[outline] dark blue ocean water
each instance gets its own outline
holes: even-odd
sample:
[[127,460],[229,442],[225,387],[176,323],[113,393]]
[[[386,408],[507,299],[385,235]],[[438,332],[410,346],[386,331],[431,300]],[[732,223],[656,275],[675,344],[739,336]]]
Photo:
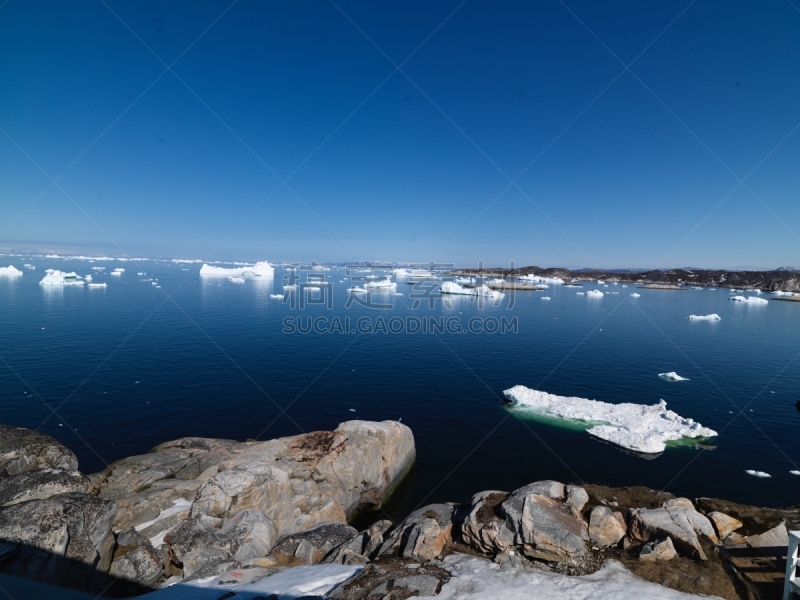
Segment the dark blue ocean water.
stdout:
[[[2,265],[30,262],[38,267],[18,278],[0,278],[0,423],[37,428],[60,439],[77,453],[83,471],[92,472],[121,457],[141,452],[180,435],[264,439],[333,427],[348,419],[402,419],[415,433],[419,460],[409,490],[411,508],[422,501],[464,500],[483,489],[510,489],[537,479],[627,485],[640,484],[689,496],[714,496],[763,505],[800,504],[800,478],[788,473],[800,465],[800,414],[794,404],[800,399],[800,304],[771,300],[765,307],[730,303],[728,290],[659,291],[586,284],[584,289],[620,292],[598,300],[576,295],[576,288],[552,286],[545,292],[519,292],[496,306],[481,306],[464,298],[412,308],[411,285],[398,284],[399,295],[374,299],[394,304],[392,309],[344,308],[348,297],[342,269],[325,273],[331,284],[332,309],[318,303],[301,309],[268,297],[281,291],[286,271],[276,268],[275,278],[238,284],[222,279],[201,279],[198,264],[3,258]],[[591,438],[583,431],[522,418],[502,405],[502,391],[517,383],[548,392],[615,402],[656,403],[662,397],[671,409],[721,433],[710,446],[677,446],[649,461]],[[341,318],[439,317],[517,319],[517,333],[374,333],[284,333],[284,317]],[[106,289],[40,287],[46,267],[89,274],[93,265],[107,267],[94,280],[109,282]],[[656,375],[673,370],[691,381],[668,384]],[[720,322],[689,322],[688,315],[720,314]],[[760,480],[744,473],[747,468],[768,472],[773,477]],[[107,274],[120,265],[127,270],[120,278]],[[160,288],[141,280],[156,277]]]

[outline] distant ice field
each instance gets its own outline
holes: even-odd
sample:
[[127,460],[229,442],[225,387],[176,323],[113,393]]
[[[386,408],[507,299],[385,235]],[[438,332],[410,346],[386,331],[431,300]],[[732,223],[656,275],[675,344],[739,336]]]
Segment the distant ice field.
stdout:
[[[763,505],[797,504],[795,489],[800,483],[800,446],[794,442],[800,419],[799,303],[782,302],[774,294],[701,290],[679,293],[590,281],[579,289],[548,281],[546,291],[506,291],[501,299],[470,295],[421,293],[408,279],[389,270],[366,268],[349,274],[343,269],[250,268],[255,264],[212,264],[212,276],[199,276],[203,262],[130,261],[0,256],[0,422],[39,429],[60,439],[78,454],[82,469],[90,473],[121,457],[143,452],[164,441],[190,435],[243,439],[264,439],[330,428],[347,419],[400,419],[414,430],[418,452],[417,468],[399,498],[411,509],[418,501],[466,500],[479,489],[511,489],[537,479],[647,486],[689,496],[714,496]],[[520,410],[507,402],[503,392],[518,385],[558,397],[654,407],[663,399],[674,414],[716,432],[717,436],[670,440],[652,448],[623,442],[648,453],[625,451],[617,434],[587,435],[587,426],[559,416],[568,412]],[[285,332],[285,319],[369,320],[410,319],[515,319],[517,333]],[[755,477],[746,471],[769,473],[771,477]]]

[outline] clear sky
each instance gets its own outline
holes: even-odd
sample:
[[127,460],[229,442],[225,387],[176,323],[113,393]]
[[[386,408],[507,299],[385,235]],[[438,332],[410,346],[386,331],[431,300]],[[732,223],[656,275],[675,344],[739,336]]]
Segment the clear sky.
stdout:
[[800,4],[796,0],[736,1],[722,0],[485,2],[478,0],[429,2],[261,1],[156,2],[0,0],[0,248],[20,247],[23,243],[101,253],[212,259],[336,261],[374,259],[418,261],[584,267],[712,266],[729,268],[800,266]]

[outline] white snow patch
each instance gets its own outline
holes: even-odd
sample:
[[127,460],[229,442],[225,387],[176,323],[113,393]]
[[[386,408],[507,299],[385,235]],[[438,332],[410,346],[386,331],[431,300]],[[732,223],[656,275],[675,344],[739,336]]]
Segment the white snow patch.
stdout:
[[[173,506],[161,510],[159,515],[154,519],[139,524],[135,526],[135,531],[141,531],[153,525],[159,521],[189,509],[192,505],[192,502],[183,498],[178,498],[172,501]],[[151,539],[151,541],[155,547],[159,547],[163,540],[163,536],[169,528],[159,535],[162,539],[159,543],[154,542],[158,536]]]
[[545,416],[581,421],[593,425],[586,431],[591,435],[631,450],[642,453],[659,453],[664,451],[666,442],[685,438],[712,437],[718,435],[715,431],[705,427],[690,418],[685,418],[666,408],[666,403],[663,399],[656,405],[644,405],[628,403],[616,404],[576,397],[559,396],[518,385],[504,391],[505,397],[517,408]]
[[674,372],[660,373],[658,376],[664,380],[677,382],[678,381],[689,381],[690,379],[683,377],[679,375],[673,371]]
[[717,321],[722,320],[720,316],[716,314],[711,314],[707,315],[700,316],[696,315],[690,315],[688,320],[699,321]]
[[768,304],[768,300],[761,298],[753,296],[746,297],[744,296],[735,296],[728,299],[732,301],[745,303],[750,304],[754,304],[763,305]]
[[0,276],[10,277],[14,277],[23,275],[23,271],[16,269],[12,264],[7,267],[0,267]]
[[63,272],[56,270],[48,269],[44,278],[40,281],[40,285],[83,285],[86,283],[74,272]]
[[529,600],[533,598],[546,598],[554,600],[585,600],[601,598],[612,598],[616,600],[640,600],[645,597],[663,600],[680,600],[701,597],[680,592],[640,578],[632,574],[617,561],[607,560],[601,569],[589,575],[572,576],[532,569],[502,568],[488,560],[456,553],[444,559],[444,566],[452,575],[451,579],[443,585],[439,594],[434,597],[414,597],[420,600],[484,600],[490,598],[501,598],[505,600]]
[[249,277],[270,276],[274,276],[274,268],[266,261],[261,261],[252,266],[248,266],[232,268],[218,267],[211,266],[207,264],[203,264],[199,272],[202,277],[217,277],[221,276],[228,277]]
[[762,471],[752,470],[746,470],[745,472],[749,475],[754,476],[760,478],[771,478],[771,475],[767,473]]

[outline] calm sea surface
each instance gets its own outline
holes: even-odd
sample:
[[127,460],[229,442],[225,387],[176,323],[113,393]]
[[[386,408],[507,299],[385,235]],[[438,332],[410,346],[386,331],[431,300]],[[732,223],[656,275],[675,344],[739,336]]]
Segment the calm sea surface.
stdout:
[[[413,428],[418,450],[417,468],[406,491],[410,509],[421,502],[464,500],[483,489],[511,489],[537,479],[628,485],[640,484],[692,497],[713,496],[762,505],[800,504],[800,478],[789,471],[800,468],[800,414],[794,404],[800,399],[800,304],[770,300],[766,307],[729,302],[729,290],[658,291],[592,283],[582,289],[553,285],[544,292],[519,292],[494,307],[455,297],[448,306],[424,297],[415,309],[411,285],[399,282],[396,296],[374,294],[371,301],[394,306],[380,309],[347,304],[350,281],[342,269],[326,272],[332,304],[291,305],[269,296],[281,293],[289,272],[277,267],[273,278],[241,283],[199,277],[199,265],[156,261],[134,262],[1,258],[0,266],[30,264],[38,267],[17,278],[0,277],[0,422],[39,429],[59,439],[77,453],[82,471],[92,472],[121,457],[144,452],[166,440],[184,436],[266,439],[333,427],[346,419],[399,420]],[[522,418],[501,403],[503,390],[518,384],[552,393],[609,401],[653,404],[664,398],[671,409],[721,433],[711,444],[678,446],[648,460],[589,437],[583,430]],[[284,319],[335,318],[354,329],[358,319],[424,318],[487,319],[490,328],[501,319],[516,319],[517,333],[286,333]],[[106,289],[39,286],[47,267],[94,275],[94,282],[108,282]],[[674,370],[691,381],[672,383],[660,380],[657,374]],[[720,314],[720,322],[690,322],[688,315]],[[617,293],[594,299],[575,293],[592,289]],[[766,471],[772,478],[754,478],[745,469]],[[109,275],[118,266],[126,269],[119,278]],[[305,282],[308,271],[296,273]]]

